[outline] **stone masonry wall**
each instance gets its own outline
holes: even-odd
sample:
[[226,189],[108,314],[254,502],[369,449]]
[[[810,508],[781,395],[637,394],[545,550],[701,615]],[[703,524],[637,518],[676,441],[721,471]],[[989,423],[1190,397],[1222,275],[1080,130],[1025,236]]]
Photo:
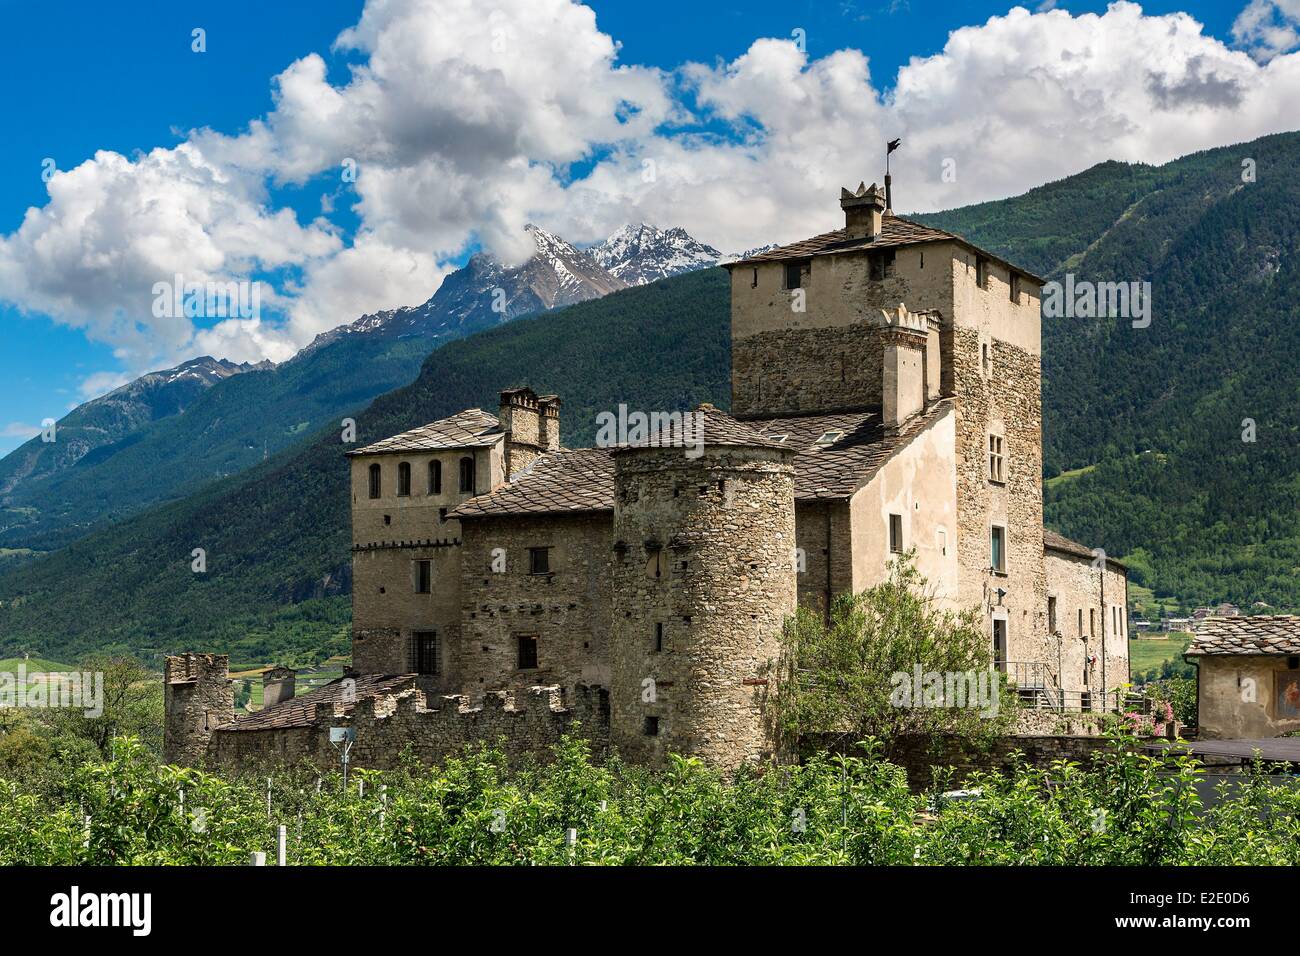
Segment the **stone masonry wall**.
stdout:
[[[608,685],[611,614],[611,514],[586,516],[502,517],[473,519],[465,522],[462,573],[461,667],[462,687],[476,693],[535,684],[554,684],[568,688],[580,683]],[[519,670],[518,640],[523,635],[537,637],[537,669]],[[529,548],[549,548],[549,573],[531,574]],[[495,549],[504,549],[504,570],[493,570]]]
[[233,720],[233,691],[228,675],[228,655],[190,653],[166,658],[164,670],[164,760],[169,763],[191,765],[200,762],[207,750],[214,728]]
[[1057,650],[1063,687],[1071,694],[1087,691],[1096,694],[1112,691],[1129,682],[1127,615],[1127,585],[1125,571],[1108,561],[1104,578],[1092,559],[1047,550],[1045,562],[1049,599],[1054,598],[1057,636],[1048,635]]
[[[613,563],[614,605],[611,675],[612,742],[627,759],[660,765],[668,752],[700,756],[718,767],[733,768],[746,761],[761,759],[772,751],[763,713],[767,660],[777,657],[782,626],[795,607],[793,468],[785,450],[713,446],[696,459],[688,459],[681,449],[635,449],[617,455],[614,536],[623,555]],[[662,648],[655,647],[661,629]]]
[[392,769],[407,752],[425,763],[434,763],[476,744],[501,745],[508,757],[545,756],[566,732],[589,739],[597,756],[607,750],[608,698],[599,688],[580,687],[566,693],[555,687],[535,687],[509,694],[504,692],[488,694],[477,704],[463,696],[443,696],[427,707],[424,692],[412,687],[395,694],[362,698],[346,716],[329,704],[318,704],[311,726],[257,731],[218,731],[213,738],[207,762],[222,767],[246,767],[252,765],[310,763],[323,768],[338,767],[341,755],[329,742],[330,727],[354,727],[357,737],[349,758],[353,766],[374,769]]

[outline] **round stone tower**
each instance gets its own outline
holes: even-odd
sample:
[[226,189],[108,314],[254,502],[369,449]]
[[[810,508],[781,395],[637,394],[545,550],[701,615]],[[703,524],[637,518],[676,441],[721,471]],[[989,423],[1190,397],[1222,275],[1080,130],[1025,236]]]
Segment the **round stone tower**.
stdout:
[[643,442],[632,441],[615,449],[614,565],[610,703],[612,743],[627,760],[659,764],[669,752],[697,756],[726,769],[769,757],[773,748],[764,710],[769,662],[778,656],[781,629],[796,607],[795,534],[792,451],[707,404],[671,423],[659,422]]

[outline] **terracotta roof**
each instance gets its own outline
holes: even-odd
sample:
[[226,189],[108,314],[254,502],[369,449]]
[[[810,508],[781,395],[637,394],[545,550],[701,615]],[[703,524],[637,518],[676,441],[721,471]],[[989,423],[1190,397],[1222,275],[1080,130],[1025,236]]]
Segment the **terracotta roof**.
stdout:
[[310,726],[314,720],[316,704],[326,702],[332,702],[343,707],[345,713],[350,712],[356,701],[367,697],[393,693],[414,686],[414,675],[359,675],[353,678],[355,694],[344,699],[344,678],[339,679],[314,690],[249,715],[237,719],[232,723],[218,728],[219,732],[263,730]]
[[[1045,527],[1043,531],[1044,546],[1045,550],[1051,550],[1091,560],[1096,557],[1095,551],[1087,546],[1068,538]],[[1122,569],[1128,568],[1124,563],[1107,555],[1107,563],[1115,565]]]
[[[763,447],[788,447],[795,453],[795,500],[803,501],[846,498],[868,483],[885,462],[951,407],[951,400],[943,400],[914,418],[899,435],[885,435],[877,409],[835,414],[740,420],[724,416],[738,428],[727,437],[751,445],[756,437]],[[538,514],[590,513],[614,510],[614,453],[620,449],[592,448],[557,452],[539,457],[524,473],[492,493],[467,500],[451,511],[451,517],[466,518]],[[820,437],[838,432],[840,436],[819,445]],[[713,442],[711,424],[705,423],[706,442]]]
[[1194,639],[1186,652],[1185,656],[1215,655],[1300,655],[1300,616],[1293,615],[1205,618],[1198,626]]
[[1041,284],[1044,280],[1031,272],[977,246],[958,235],[887,213],[882,218],[880,235],[874,237],[846,239],[846,230],[842,228],[793,243],[777,247],[744,259],[724,264],[727,268],[761,262],[806,258],[823,255],[891,248],[928,242],[945,241],[956,242],[993,260]]
[[476,408],[466,410],[457,414],[390,437],[362,448],[347,452],[348,456],[444,449],[452,449],[491,446],[502,439],[503,433],[496,416]]

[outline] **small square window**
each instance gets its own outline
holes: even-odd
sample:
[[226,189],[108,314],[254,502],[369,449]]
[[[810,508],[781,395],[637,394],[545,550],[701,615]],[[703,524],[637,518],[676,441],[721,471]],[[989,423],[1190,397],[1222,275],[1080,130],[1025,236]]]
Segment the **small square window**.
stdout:
[[659,735],[659,717],[655,716],[645,716],[643,726],[643,735],[653,737]]
[[517,637],[518,661],[518,669],[538,669],[538,639],[536,635]]
[[533,547],[529,549],[529,558],[530,574],[537,575],[550,574],[549,547]]
[[892,553],[900,554],[904,551],[903,542],[903,533],[902,516],[897,514],[889,514],[889,548]]
[[814,443],[816,447],[828,447],[841,439],[844,435],[844,431],[832,430],[823,433]]

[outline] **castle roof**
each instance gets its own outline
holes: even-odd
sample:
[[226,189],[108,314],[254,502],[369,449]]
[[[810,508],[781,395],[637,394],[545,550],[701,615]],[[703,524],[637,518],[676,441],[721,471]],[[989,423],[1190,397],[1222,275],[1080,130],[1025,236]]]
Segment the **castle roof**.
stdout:
[[1260,656],[1273,655],[1300,656],[1300,616],[1295,615],[1249,616],[1206,618],[1199,624],[1194,638],[1184,656],[1243,655]]
[[[879,408],[841,413],[737,420],[715,409],[706,412],[705,443],[714,443],[710,422],[730,429],[726,443],[778,447],[794,451],[795,501],[846,499],[866,484],[892,456],[951,408],[951,400],[940,401],[907,423],[898,435],[885,432]],[[491,493],[466,500],[450,512],[452,517],[463,519],[491,517],[596,513],[614,510],[614,455],[620,448],[589,448],[543,454],[513,480]]]
[[364,455],[492,446],[503,439],[503,432],[496,416],[474,407],[443,419],[423,425],[364,447],[345,453],[350,457]]
[[802,259],[816,256],[868,251],[934,242],[954,242],[1041,284],[1044,279],[1013,263],[972,243],[958,235],[888,213],[882,216],[880,233],[876,236],[848,239],[846,229],[842,228],[762,252],[746,258],[723,264],[726,268],[780,260]]
[[341,678],[309,692],[239,718],[232,723],[219,727],[218,731],[250,731],[312,726],[315,714],[317,703],[332,702],[337,706],[341,705],[345,714],[351,711],[356,702],[366,697],[396,692],[414,685],[411,675],[393,676],[368,674],[353,676],[354,685],[345,685],[345,679]]
[[703,403],[694,410],[679,417],[675,422],[665,423],[651,429],[645,440],[621,444],[610,449],[614,453],[644,448],[687,448],[700,443],[709,446],[762,447],[785,449],[781,443],[769,440],[753,428],[708,403]]
[[[1049,550],[1091,560],[1097,556],[1097,552],[1082,544],[1044,527],[1043,536],[1045,550]],[[1106,561],[1123,569],[1127,566],[1114,558],[1107,556]]]

